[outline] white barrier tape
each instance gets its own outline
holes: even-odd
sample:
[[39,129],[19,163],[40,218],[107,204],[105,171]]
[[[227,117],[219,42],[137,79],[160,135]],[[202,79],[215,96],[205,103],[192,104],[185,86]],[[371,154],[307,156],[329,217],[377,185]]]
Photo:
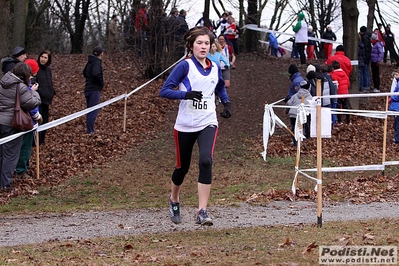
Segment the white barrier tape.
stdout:
[[138,91],[158,78],[180,62],[185,58],[186,58],[186,55],[185,55],[182,57],[177,61],[162,72],[155,77],[145,83],[133,90],[129,93],[126,96],[126,98],[130,97],[132,94]]
[[[255,24],[248,24],[243,27],[244,28],[248,28],[246,29],[253,30],[262,32],[266,32],[277,33],[281,35],[285,35],[293,37],[296,35],[294,34],[271,30],[264,28],[260,28]],[[327,43],[344,44],[341,42],[324,39],[316,38],[312,37],[308,37],[309,40],[312,40]]]
[[2,138],[0,138],[0,145],[15,139],[25,134],[33,131],[37,129],[39,125],[35,124],[32,130],[21,132],[15,134]]
[[[355,171],[367,171],[384,170],[385,168],[383,164],[379,165],[371,165],[355,166],[335,167],[322,167],[322,172],[336,172]],[[316,172],[317,170],[317,168],[312,168],[310,169],[302,169],[302,171],[307,172]]]
[[382,164],[389,166],[392,165],[399,165],[399,161],[387,161]]
[[128,94],[123,94],[113,98],[109,100],[94,106],[72,114],[58,119],[39,126],[36,124],[32,130],[18,133],[2,138],[0,138],[0,145],[7,142],[17,138],[29,132],[36,130],[39,132],[49,129],[62,124],[79,117],[95,110],[111,104],[124,98],[125,100],[132,94],[136,92],[156,79],[171,68],[184,59],[187,56],[183,55],[180,59],[170,66],[165,70],[154,78],[149,81],[145,83]]
[[260,152],[263,158],[265,162],[266,161],[267,149],[269,137],[270,136],[274,134],[275,126],[275,118],[274,120],[275,115],[273,109],[270,105],[266,104],[264,108],[263,125],[263,139],[264,151]]

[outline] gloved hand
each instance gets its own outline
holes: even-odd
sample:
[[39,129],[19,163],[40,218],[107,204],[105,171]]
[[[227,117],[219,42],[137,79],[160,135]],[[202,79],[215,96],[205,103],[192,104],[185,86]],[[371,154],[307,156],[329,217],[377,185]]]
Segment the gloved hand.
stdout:
[[284,98],[283,102],[287,103],[289,99],[287,96],[286,98]]
[[201,100],[203,96],[201,91],[190,91],[186,93],[185,98],[186,99],[196,100],[200,101]]
[[231,104],[230,102],[226,102],[224,105],[224,109],[223,109],[222,113],[220,113],[223,118],[230,118],[231,116]]

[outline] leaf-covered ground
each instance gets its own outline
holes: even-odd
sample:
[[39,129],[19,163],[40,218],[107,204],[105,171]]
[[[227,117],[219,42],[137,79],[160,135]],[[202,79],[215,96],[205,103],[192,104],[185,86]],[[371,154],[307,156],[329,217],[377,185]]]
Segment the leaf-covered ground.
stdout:
[[[40,147],[40,177],[21,180],[15,179],[13,184],[18,193],[0,193],[0,202],[5,205],[11,198],[23,194],[36,194],[38,186],[56,186],[75,175],[89,172],[93,169],[107,167],[109,162],[121,157],[144,140],[156,138],[161,131],[165,130],[165,122],[172,123],[177,106],[176,102],[163,99],[157,96],[164,80],[158,79],[129,97],[126,103],[126,132],[124,132],[124,118],[125,102],[122,100],[105,107],[101,110],[96,122],[96,135],[85,135],[85,116],[48,130],[45,144]],[[261,54],[241,54],[238,58],[236,70],[232,70],[232,84],[229,93],[232,103],[234,122],[220,119],[220,134],[224,136],[218,139],[218,149],[240,146],[242,142],[251,143],[251,156],[258,157],[262,149],[262,127],[264,104],[273,102],[285,97],[290,82],[287,71],[289,64],[296,61],[292,59],[271,58]],[[383,155],[384,120],[352,116],[352,125],[334,126],[332,139],[323,139],[323,160],[329,162],[330,166],[341,166],[381,164]],[[367,171],[344,175],[340,173],[330,174],[332,180],[324,185],[324,195],[326,199],[337,197],[357,202],[384,201],[397,200],[399,195],[399,186],[397,166],[389,166],[384,174]],[[50,108],[50,120],[54,120],[85,109],[85,101],[83,93],[84,85],[82,71],[87,59],[87,55],[54,55],[52,64],[54,84],[57,93]],[[106,85],[101,96],[101,101],[105,101],[135,89],[146,82],[142,77],[139,63],[131,53],[110,53],[102,60]],[[297,150],[290,144],[291,139],[285,130],[278,128],[269,141],[268,158],[295,156]],[[399,154],[399,145],[392,144],[393,130],[393,117],[388,117],[386,161],[395,161]],[[261,201],[267,199],[291,198],[293,194],[288,190],[275,190],[246,197],[242,200]],[[364,98],[360,100],[360,109],[385,110],[385,98]],[[315,166],[316,150],[316,139],[310,139],[303,144],[302,157]],[[391,80],[390,75],[394,67],[384,63],[381,72],[382,79],[381,92],[389,92]],[[32,154],[29,176],[36,177],[36,151],[34,147]],[[315,199],[315,192],[299,190],[298,197],[305,199]],[[287,115],[280,109],[275,113],[288,124]],[[299,69],[303,74],[305,69]]]

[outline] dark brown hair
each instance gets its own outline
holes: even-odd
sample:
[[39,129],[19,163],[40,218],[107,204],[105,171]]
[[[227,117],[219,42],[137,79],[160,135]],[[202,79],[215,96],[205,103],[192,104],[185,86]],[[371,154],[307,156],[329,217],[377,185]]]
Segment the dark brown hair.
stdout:
[[32,75],[32,71],[30,66],[25,63],[21,62],[20,62],[16,64],[12,70],[12,73],[23,81],[23,83],[27,85],[28,86],[30,78]]
[[37,61],[40,65],[41,64],[40,62],[40,58],[43,54],[47,54],[48,56],[48,62],[44,65],[48,66],[50,65],[52,61],[51,60],[51,52],[49,50],[45,50],[41,52],[38,57]]
[[191,29],[185,34],[184,38],[186,45],[187,50],[189,54],[192,52],[193,45],[198,36],[207,35],[209,36],[210,42],[210,48],[214,41],[214,34],[206,27],[202,26],[198,26]]

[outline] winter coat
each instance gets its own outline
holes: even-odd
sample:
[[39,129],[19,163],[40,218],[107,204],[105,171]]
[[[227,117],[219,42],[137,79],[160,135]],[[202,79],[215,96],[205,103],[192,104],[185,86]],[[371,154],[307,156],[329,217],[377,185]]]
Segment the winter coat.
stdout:
[[[399,95],[393,95],[391,98],[392,101],[390,106],[390,110],[393,111],[399,111]],[[399,79],[396,79],[397,82],[394,92],[399,92]]]
[[300,82],[304,80],[300,73],[298,71],[290,76],[291,82],[288,92],[287,99],[291,98],[297,91],[295,88],[295,87],[300,88]]
[[278,42],[276,36],[274,35],[275,34],[271,32],[269,35],[269,43],[270,47],[275,48],[273,49],[278,49]]
[[330,73],[333,81],[337,81],[338,82],[338,86],[337,93],[340,94],[348,94],[349,92],[350,82],[349,78],[346,74],[342,69],[335,69]]
[[[308,38],[308,46],[311,45],[316,45],[316,41],[314,40],[309,40]],[[308,37],[311,37],[315,38],[316,37],[314,32],[309,32],[308,30]]]
[[359,67],[363,67],[364,66],[364,62],[365,54],[364,46],[363,42],[359,41],[358,46],[358,65]]
[[336,36],[334,32],[331,31],[333,30],[326,30],[322,35],[322,39],[333,40],[331,41],[336,41]]
[[[292,106],[299,106],[302,102],[302,97],[303,95],[305,99],[304,104],[308,104],[312,101],[312,97],[309,91],[305,89],[301,88],[288,100],[287,105]],[[289,117],[292,118],[296,118],[297,116],[297,109],[295,108],[289,108]]]
[[299,17],[297,23],[293,26],[293,30],[295,33],[295,42],[298,43],[307,43],[308,41],[308,33],[307,35],[308,29],[307,24],[304,20],[304,16],[300,12]]
[[101,59],[96,56],[92,55],[88,55],[88,61],[83,71],[83,76],[84,76],[86,80],[85,87],[85,91],[101,91],[104,86],[103,74],[101,62]]
[[371,62],[375,63],[379,63],[383,60],[384,54],[384,48],[382,42],[378,41],[376,41],[373,46],[372,48],[371,55]]
[[343,51],[336,51],[334,55],[327,59],[327,60],[325,64],[327,64],[331,65],[333,61],[338,61],[340,64],[341,69],[344,70],[344,71],[347,75],[349,77],[351,73],[353,68],[350,60],[345,54]]
[[16,90],[17,84],[20,84],[19,93],[20,103],[21,107],[25,110],[31,110],[37,107],[41,104],[41,100],[39,94],[35,91],[28,90],[27,85],[20,79],[11,72],[7,72],[0,81],[0,125],[10,126],[13,118],[15,105],[15,100]]
[[36,80],[39,85],[39,87],[37,91],[39,94],[41,98],[42,104],[50,105],[55,94],[55,91],[53,87],[52,80],[52,73],[51,68],[46,65],[43,65],[39,63],[39,70],[36,76]]
[[371,52],[372,48],[371,43],[371,33],[367,32],[363,33],[362,32],[361,39],[362,43],[363,41],[365,54],[364,60],[364,64],[366,65],[369,65],[371,57]]

